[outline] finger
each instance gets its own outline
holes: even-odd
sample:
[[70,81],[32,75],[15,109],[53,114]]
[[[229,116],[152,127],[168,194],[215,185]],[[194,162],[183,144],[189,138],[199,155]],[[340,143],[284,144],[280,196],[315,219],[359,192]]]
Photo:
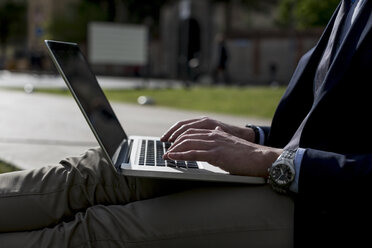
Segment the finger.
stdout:
[[203,129],[198,129],[192,128],[187,130],[183,133],[177,137],[177,139],[173,142],[176,143],[182,140],[189,138],[196,138],[200,136],[201,137],[207,137],[211,135],[211,130]]
[[174,124],[170,129],[166,131],[160,139],[164,142],[169,141],[170,136],[177,130],[182,126],[187,124],[192,123],[199,120],[201,118],[196,118],[198,119],[193,119],[181,121]]
[[207,150],[212,149],[215,145],[216,144],[212,141],[203,140],[197,139],[188,139],[176,144],[173,144],[163,156],[163,159],[168,160],[166,159],[171,159],[168,155],[169,153],[178,152],[184,152],[194,150]]
[[175,141],[180,135],[186,131],[191,128],[200,129],[205,129],[203,123],[204,119],[200,119],[193,122],[187,123],[186,123],[182,125],[176,130],[173,133],[169,138],[168,140],[171,142]]
[[173,145],[174,145],[183,141],[187,139],[193,139],[210,140],[217,141],[222,139],[226,139],[225,135],[230,135],[226,133],[221,129],[217,129],[217,127],[215,130],[199,129],[190,129],[186,131],[177,138],[173,143]]
[[180,152],[192,150],[207,150],[212,148],[216,146],[216,144],[215,142],[210,140],[196,139],[185,139],[187,140],[183,140],[183,141],[173,145],[167,152],[167,153],[174,152]]
[[213,154],[211,152],[207,151],[191,150],[193,151],[179,152],[175,152],[168,154],[168,155],[171,160],[188,161],[202,161],[209,162],[213,158]]

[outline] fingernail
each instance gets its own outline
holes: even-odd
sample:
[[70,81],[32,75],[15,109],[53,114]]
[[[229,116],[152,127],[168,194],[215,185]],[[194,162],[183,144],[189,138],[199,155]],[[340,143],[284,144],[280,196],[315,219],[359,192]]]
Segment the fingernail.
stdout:
[[164,160],[173,160],[169,157],[169,153],[168,152],[164,154],[163,157]]
[[168,152],[167,157],[169,160],[174,160],[172,157],[173,153],[169,153]]

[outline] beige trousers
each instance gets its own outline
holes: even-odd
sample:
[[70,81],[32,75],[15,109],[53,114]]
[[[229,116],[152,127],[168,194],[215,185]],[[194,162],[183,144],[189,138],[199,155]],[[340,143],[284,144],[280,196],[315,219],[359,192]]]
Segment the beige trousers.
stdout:
[[91,149],[81,156],[62,160],[59,165],[32,170],[10,173],[0,175],[0,247],[8,248],[17,247],[178,247],[293,247],[293,201],[288,197],[273,192],[269,186],[239,185],[138,178],[131,178],[120,175],[107,162],[103,157],[100,149]]

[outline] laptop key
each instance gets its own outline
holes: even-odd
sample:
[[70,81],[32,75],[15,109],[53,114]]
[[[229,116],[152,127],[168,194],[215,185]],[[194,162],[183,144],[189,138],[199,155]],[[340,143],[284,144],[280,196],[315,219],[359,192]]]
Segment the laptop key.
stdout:
[[145,160],[144,156],[140,156],[139,161],[139,165],[144,165],[144,160]]
[[144,165],[145,163],[145,159],[146,145],[146,141],[144,140],[142,140],[141,145],[141,147],[139,159],[139,165]]
[[193,161],[187,161],[186,164],[187,162],[187,167],[193,169],[198,169],[199,168],[197,164],[197,162]]
[[154,149],[155,149],[154,145],[154,141],[150,140],[148,140],[147,150],[146,163],[147,166],[154,166],[155,164],[155,153]]
[[165,160],[163,158],[164,150],[163,143],[159,141],[157,141],[156,144],[156,165],[159,166],[165,166]]
[[175,168],[173,167],[176,167],[176,162],[171,160],[168,160],[166,163],[167,166]]
[[166,166],[165,161],[161,162],[157,162],[156,166],[166,167],[164,166]]
[[187,168],[186,163],[185,161],[177,161],[176,164],[177,166],[183,168]]

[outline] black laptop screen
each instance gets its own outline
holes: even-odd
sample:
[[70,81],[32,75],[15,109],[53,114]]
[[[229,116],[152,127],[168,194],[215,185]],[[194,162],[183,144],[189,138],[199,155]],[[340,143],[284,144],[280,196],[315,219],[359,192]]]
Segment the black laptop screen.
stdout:
[[59,67],[60,72],[64,75],[66,83],[70,89],[93,131],[97,139],[106,150],[111,160],[122,142],[126,140],[127,136],[122,128],[107,99],[98,83],[96,78],[89,66],[85,58],[77,45],[73,43],[66,43],[47,41],[47,44],[56,61],[54,61]]

